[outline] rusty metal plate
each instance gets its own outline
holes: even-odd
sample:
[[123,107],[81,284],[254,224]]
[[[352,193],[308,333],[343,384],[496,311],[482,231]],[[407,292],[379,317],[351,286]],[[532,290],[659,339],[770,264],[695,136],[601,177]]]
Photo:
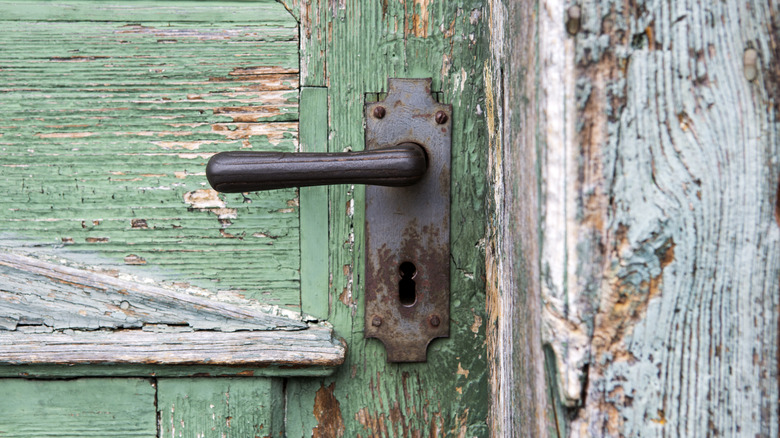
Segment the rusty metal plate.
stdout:
[[418,184],[406,187],[366,186],[366,259],[365,338],[378,338],[385,344],[388,362],[418,362],[426,360],[428,345],[433,338],[449,337],[450,255],[450,182],[452,106],[436,103],[431,94],[431,79],[389,79],[387,96],[384,100],[366,105],[366,150],[404,143],[416,143],[425,149],[428,159],[428,170]]

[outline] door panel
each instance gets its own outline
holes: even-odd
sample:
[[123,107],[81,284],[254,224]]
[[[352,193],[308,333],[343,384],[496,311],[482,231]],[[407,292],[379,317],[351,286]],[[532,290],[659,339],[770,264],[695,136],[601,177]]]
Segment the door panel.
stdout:
[[[485,319],[485,224],[487,136],[484,114],[493,102],[485,102],[483,81],[487,52],[484,44],[489,18],[483,15],[483,1],[389,1],[331,2],[312,0],[301,6],[301,81],[304,87],[327,87],[329,152],[364,148],[364,104],[386,90],[388,77],[433,77],[432,89],[441,102],[453,105],[451,199],[451,315],[450,338],[434,340],[428,348],[427,363],[387,364],[384,346],[377,339],[364,339],[364,188],[360,186],[329,186],[328,193],[329,282],[327,291],[328,319],[349,346],[346,360],[333,377],[321,379],[291,379],[288,383],[287,437],[324,437],[487,436],[487,364],[490,359],[485,344],[485,328],[492,322]],[[302,295],[304,309],[309,306],[310,294]]]
[[214,152],[236,149],[296,150],[298,123],[298,49],[296,20],[279,4],[269,1],[253,3],[162,3],[100,4],[85,2],[0,2],[0,107],[0,150],[3,154],[0,187],[5,195],[0,201],[0,221],[5,224],[0,246],[18,249],[45,246],[62,255],[102,269],[122,271],[166,281],[223,291],[227,290],[296,310],[300,307],[298,201],[295,189],[250,194],[220,195],[208,188],[204,175],[205,163]]
[[40,381],[16,379],[0,379],[0,386],[3,395],[0,399],[0,437],[50,437],[69,438],[98,437],[141,437],[148,438],[156,436],[157,423],[155,405],[155,390],[152,379],[109,379],[93,378],[62,381]]
[[[5,195],[0,201],[0,292],[0,376],[80,378],[72,381],[0,379],[0,436],[281,436],[284,432],[284,399],[282,378],[267,379],[256,376],[326,375],[343,361],[344,347],[327,327],[307,325],[284,310],[268,314],[268,304],[299,312],[300,302],[298,193],[294,189],[224,196],[209,189],[204,174],[207,158],[219,151],[239,149],[294,151],[298,145],[298,24],[282,5],[272,2],[0,2],[0,187]],[[85,380],[81,376],[126,376]]]
[[[53,67],[43,84],[34,84],[35,74],[13,81],[10,74],[23,75],[27,49],[0,73],[16,112],[36,116],[2,119],[0,143],[12,159],[0,182],[17,191],[0,209],[0,218],[19,226],[3,237],[6,245],[38,254],[47,252],[91,266],[244,295],[327,319],[350,348],[347,361],[332,378],[289,378],[280,397],[277,381],[248,378],[236,382],[246,406],[259,406],[258,420],[245,423],[252,432],[279,408],[260,399],[285,397],[287,436],[486,436],[487,366],[484,269],[486,137],[483,88],[485,19],[479,2],[288,2],[288,7],[300,10],[302,109],[301,150],[340,152],[364,147],[363,105],[386,89],[388,77],[433,77],[433,89],[440,101],[453,104],[451,311],[451,338],[433,341],[426,364],[388,364],[380,341],[363,339],[363,187],[346,185],[301,190],[300,202],[295,189],[243,195],[218,195],[206,188],[203,170],[207,158],[216,151],[247,148],[294,151],[298,146],[298,34],[294,22],[282,25],[252,14],[252,3],[218,3],[221,34],[215,39],[207,13],[192,12],[204,3],[173,3],[163,11],[185,14],[183,20],[159,20],[147,12],[157,4],[133,1],[129,12],[140,14],[115,24],[116,6],[94,8],[69,5],[74,20],[58,20],[49,9],[41,13],[56,27],[69,22],[75,52],[49,54],[38,49],[35,68]],[[189,436],[220,429],[232,415],[224,394],[234,381],[214,379],[159,380],[158,403],[164,434],[176,434],[183,422]],[[77,94],[91,98],[60,105],[63,81],[78,81]],[[42,98],[36,105],[19,97],[27,88]],[[273,27],[291,30],[291,38],[262,33]],[[171,54],[184,42],[193,43],[183,59]],[[17,7],[8,6],[9,18],[28,19]],[[153,55],[125,55],[135,46]],[[95,25],[79,25],[83,17],[94,17]],[[57,38],[54,33],[39,37],[40,41]],[[272,417],[271,432],[280,431]],[[22,215],[28,204],[33,216]]]
[[160,415],[160,437],[192,437],[281,437],[284,432],[284,400],[282,379],[210,378],[195,378],[193,379],[159,379],[157,404]]

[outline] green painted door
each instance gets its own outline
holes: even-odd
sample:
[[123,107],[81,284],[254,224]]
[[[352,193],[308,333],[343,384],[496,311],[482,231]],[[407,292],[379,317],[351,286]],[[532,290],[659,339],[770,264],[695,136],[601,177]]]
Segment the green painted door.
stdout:
[[[56,1],[0,2],[0,198],[0,316],[1,436],[347,436],[487,436],[488,407],[485,302],[485,212],[487,148],[483,81],[487,47],[480,1],[312,2],[259,0],[237,2],[215,1]],[[380,341],[363,339],[364,189],[359,186],[331,186],[228,195],[215,193],[205,182],[205,162],[215,153],[227,150],[340,151],[364,149],[363,105],[386,91],[388,77],[431,77],[439,101],[453,104],[451,276],[451,336],[431,343],[426,364],[388,364]]]

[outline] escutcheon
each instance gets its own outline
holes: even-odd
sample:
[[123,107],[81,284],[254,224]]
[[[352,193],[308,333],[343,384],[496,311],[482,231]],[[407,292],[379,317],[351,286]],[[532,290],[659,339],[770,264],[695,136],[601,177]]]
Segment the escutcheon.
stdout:
[[427,171],[416,184],[404,187],[366,186],[366,257],[365,338],[378,338],[385,344],[388,362],[420,362],[426,360],[428,346],[432,339],[449,336],[450,252],[450,182],[452,106],[438,103],[431,94],[431,79],[389,79],[387,96],[384,100],[366,105],[366,150],[374,150],[389,144],[413,143],[422,147],[426,155]]

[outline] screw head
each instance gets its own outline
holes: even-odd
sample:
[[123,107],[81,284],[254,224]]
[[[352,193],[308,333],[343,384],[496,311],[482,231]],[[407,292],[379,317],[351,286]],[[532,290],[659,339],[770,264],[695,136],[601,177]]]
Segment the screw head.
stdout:
[[442,124],[446,123],[448,119],[448,115],[443,111],[438,111],[435,115],[435,119],[437,123],[438,124]]
[[373,110],[373,116],[378,119],[382,119],[385,116],[386,112],[385,108],[381,106],[376,106]]
[[437,327],[439,326],[441,322],[439,316],[437,315],[433,315],[429,318],[429,322],[433,327]]
[[378,316],[374,316],[372,319],[372,326],[377,327],[381,326],[382,322],[382,318]]
[[757,78],[758,72],[757,63],[758,65],[758,52],[753,48],[748,48],[743,55],[743,67],[744,65],[743,73],[745,77],[748,81],[753,81]]
[[568,33],[573,36],[578,33],[580,29],[581,17],[581,10],[579,5],[573,5],[568,9],[567,13],[567,17],[565,25]]

